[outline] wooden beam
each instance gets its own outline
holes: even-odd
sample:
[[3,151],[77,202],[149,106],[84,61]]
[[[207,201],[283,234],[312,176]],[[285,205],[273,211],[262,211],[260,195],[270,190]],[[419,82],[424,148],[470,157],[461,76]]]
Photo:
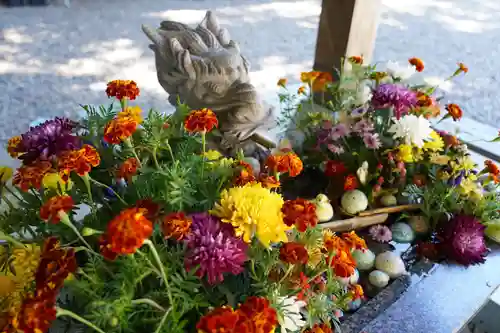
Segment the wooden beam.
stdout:
[[341,64],[341,59],[350,56],[363,55],[365,63],[369,63],[372,56],[376,35],[381,4],[381,0],[323,0],[317,39],[314,65],[314,69],[320,71],[333,72],[333,68],[340,68]]

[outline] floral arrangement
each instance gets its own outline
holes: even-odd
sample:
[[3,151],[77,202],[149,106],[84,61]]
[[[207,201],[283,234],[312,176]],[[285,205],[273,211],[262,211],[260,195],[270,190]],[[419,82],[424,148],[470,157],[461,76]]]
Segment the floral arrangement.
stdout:
[[[487,250],[484,241],[484,229],[491,239],[499,239],[498,213],[500,206],[496,189],[500,181],[498,165],[491,161],[486,161],[484,167],[478,167],[472,159],[466,146],[455,135],[434,129],[435,125],[446,119],[459,122],[463,115],[463,110],[456,104],[441,105],[438,86],[432,85],[422,76],[425,66],[420,58],[410,58],[407,66],[390,62],[386,66],[364,65],[362,57],[354,56],[345,60],[350,70],[341,69],[335,81],[329,73],[309,72],[301,74],[302,85],[295,94],[289,91],[284,80],[277,82],[283,88],[280,97],[283,104],[284,121],[288,126],[288,135],[307,168],[318,168],[329,178],[330,184],[328,191],[335,204],[340,204],[339,198],[355,191],[356,201],[365,196],[369,205],[351,205],[350,200],[343,200],[339,210],[345,215],[355,214],[366,209],[401,204],[422,204],[422,214],[429,225],[434,241],[424,244],[422,253],[434,257],[446,257],[467,265],[484,261]],[[391,237],[387,228],[375,228],[370,231],[374,237],[385,241]],[[468,72],[468,68],[460,62],[457,68],[446,82]]]
[[217,131],[218,119],[210,109],[192,110],[181,104],[173,115],[165,115],[152,110],[145,114],[139,106],[130,104],[141,93],[135,82],[118,80],[108,83],[106,94],[120,103],[120,108],[84,106],[88,117],[79,121],[60,118],[48,120],[9,140],[7,150],[11,156],[20,160],[21,166],[14,172],[5,166],[0,169],[2,208],[0,219],[0,292],[2,303],[0,321],[1,332],[43,333],[56,326],[70,331],[123,332],[195,332],[199,333],[232,332],[292,332],[323,333],[338,330],[339,319],[350,302],[364,298],[363,290],[356,280],[356,264],[351,252],[366,248],[366,243],[353,232],[337,235],[319,228],[315,205],[304,199],[284,200],[280,193],[280,174],[294,177],[302,173],[303,163],[296,154],[288,150],[276,151],[261,165],[252,159],[223,157],[217,151],[206,151],[206,139]]

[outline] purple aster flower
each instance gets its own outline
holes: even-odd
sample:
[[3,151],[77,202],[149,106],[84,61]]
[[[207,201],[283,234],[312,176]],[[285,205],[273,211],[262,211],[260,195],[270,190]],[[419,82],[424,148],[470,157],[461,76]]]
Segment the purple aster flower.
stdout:
[[344,153],[344,148],[340,146],[332,144],[328,144],[328,146],[327,146],[330,151],[335,154],[340,154]]
[[231,224],[223,223],[217,218],[206,213],[198,213],[190,216],[192,220],[191,233],[187,236],[186,241],[187,248],[185,258],[185,265],[187,269],[191,269],[199,265],[199,269],[196,273],[200,278],[206,276],[209,284],[215,284],[224,281],[224,273],[230,273],[236,275],[244,271],[243,265],[247,259],[247,244],[241,239],[236,237],[233,228]]
[[374,92],[371,100],[372,106],[376,109],[382,108],[386,108],[391,106],[394,107],[394,114],[397,119],[408,112],[410,108],[416,106],[417,102],[416,92],[410,90],[405,87],[400,85],[392,84],[386,83],[388,84],[381,84],[376,88]]
[[56,119],[48,120],[39,125],[30,128],[30,130],[21,136],[22,140],[20,146],[21,151],[25,153],[19,157],[26,165],[38,159],[44,160],[48,160],[59,154],[63,151],[79,148],[80,144],[79,138],[73,135],[73,131],[77,124],[69,119],[56,117]]
[[381,142],[379,138],[379,135],[375,133],[375,134],[366,133],[363,137],[363,141],[364,143],[367,148],[375,150],[380,148],[381,146]]
[[374,130],[374,123],[367,119],[363,119],[354,124],[353,130],[358,134],[358,135],[363,136],[369,132],[375,131]]
[[350,134],[350,131],[348,127],[344,124],[341,123],[336,125],[331,129],[331,139],[335,140],[346,137],[347,136]]

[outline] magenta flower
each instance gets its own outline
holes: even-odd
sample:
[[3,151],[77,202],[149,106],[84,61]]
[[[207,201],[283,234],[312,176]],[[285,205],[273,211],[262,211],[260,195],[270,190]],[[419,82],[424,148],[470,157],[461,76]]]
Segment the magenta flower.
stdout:
[[330,135],[331,139],[336,140],[343,138],[349,135],[350,133],[350,131],[348,127],[344,124],[340,124],[342,123],[336,125],[331,129],[331,133]]
[[367,119],[363,119],[354,124],[353,129],[358,135],[362,136],[369,132],[375,131],[374,130],[374,123]]
[[382,146],[381,142],[377,133],[372,134],[368,133],[366,133],[363,137],[363,141],[364,143],[367,148],[375,150],[380,148]]
[[401,85],[386,83],[388,84],[381,84],[377,87],[373,93],[371,101],[373,108],[377,109],[391,107],[391,105],[394,109],[394,116],[398,119],[409,111],[411,107],[417,106],[417,100],[416,93],[412,91]]
[[237,275],[244,271],[243,265],[247,259],[247,244],[241,239],[236,237],[233,228],[230,224],[220,222],[219,219],[206,213],[198,213],[190,216],[192,220],[191,233],[187,236],[186,241],[187,248],[185,258],[185,267],[189,270],[199,266],[198,271],[195,273],[201,278],[206,276],[208,283],[212,285],[223,281],[226,273]]
[[29,131],[22,135],[22,139],[19,150],[24,153],[18,157],[26,164],[29,164],[37,159],[48,160],[60,154],[62,151],[74,149],[80,147],[80,142],[79,138],[72,134],[77,124],[69,119],[56,117],[56,119],[48,120],[41,124],[30,128]]

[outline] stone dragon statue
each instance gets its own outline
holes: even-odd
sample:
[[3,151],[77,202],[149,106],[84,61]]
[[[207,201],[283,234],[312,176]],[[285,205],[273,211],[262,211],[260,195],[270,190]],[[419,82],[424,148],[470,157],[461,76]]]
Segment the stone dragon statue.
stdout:
[[143,30],[152,43],[150,47],[154,52],[159,83],[169,95],[169,102],[175,106],[178,101],[187,104],[191,109],[210,108],[218,115],[221,136],[212,142],[221,152],[231,155],[242,148],[246,155],[258,155],[267,148],[271,148],[274,144],[255,132],[260,129],[272,128],[275,123],[273,109],[260,101],[255,88],[249,81],[248,73],[250,64],[242,54],[235,41],[231,40],[228,31],[220,26],[215,15],[209,10],[202,22],[195,29],[175,21],[163,21],[157,30],[143,25]]

